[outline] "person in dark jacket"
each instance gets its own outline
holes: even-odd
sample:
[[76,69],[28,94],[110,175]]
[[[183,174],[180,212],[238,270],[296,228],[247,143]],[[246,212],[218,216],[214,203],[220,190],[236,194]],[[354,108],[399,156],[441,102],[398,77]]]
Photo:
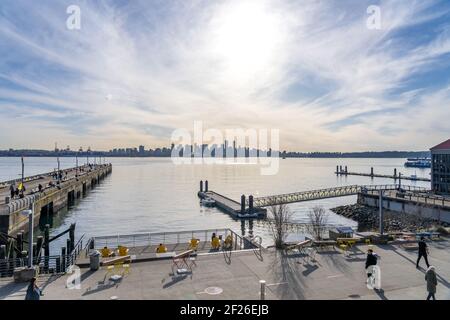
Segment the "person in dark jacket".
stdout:
[[427,300],[430,300],[431,298],[434,300],[436,300],[435,296],[437,283],[437,279],[436,275],[435,268],[434,266],[430,266],[427,270],[426,274],[425,275],[425,279],[427,283],[427,287],[428,295]]
[[41,297],[42,293],[41,289],[37,286],[35,277],[34,276],[31,280],[29,285],[27,289],[25,300],[40,300],[40,295]]
[[423,236],[420,239],[420,241],[418,243],[419,246],[417,263],[416,264],[416,268],[419,268],[419,262],[423,255],[428,269],[429,265],[430,266],[427,258],[428,256],[428,250],[427,245]]
[[[365,267],[366,271],[369,267],[377,264],[377,258],[375,254],[374,254],[372,249],[369,249],[368,252],[365,265]],[[368,278],[371,277],[372,273],[369,272],[368,274]]]

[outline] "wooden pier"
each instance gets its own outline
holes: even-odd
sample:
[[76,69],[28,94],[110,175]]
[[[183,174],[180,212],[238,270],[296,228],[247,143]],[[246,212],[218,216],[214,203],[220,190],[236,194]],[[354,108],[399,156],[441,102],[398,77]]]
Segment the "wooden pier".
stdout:
[[14,235],[20,232],[28,230],[28,218],[21,214],[22,211],[30,209],[34,210],[34,225],[37,226],[41,215],[50,215],[55,213],[65,206],[69,205],[86,193],[104,178],[111,173],[112,169],[111,164],[91,165],[61,170],[61,175],[53,173],[47,173],[24,179],[25,192],[18,196],[11,198],[9,185],[17,186],[21,183],[21,179],[0,183],[0,232],[10,235]]
[[341,166],[337,166],[336,169],[335,174],[339,176],[339,175],[348,176],[346,175],[360,176],[364,176],[374,178],[374,177],[379,178],[384,178],[396,180],[422,181],[427,182],[431,182],[431,178],[415,177],[411,177],[405,176],[400,173],[397,173],[397,169],[394,169],[394,173],[393,175],[383,174],[375,174],[372,166],[371,171],[370,173],[364,173],[352,172],[348,171],[347,166],[343,167]]
[[245,195],[241,195],[241,203],[238,202],[216,192],[208,190],[208,182],[206,179],[205,184],[205,188],[203,188],[203,181],[200,182],[200,190],[198,193],[198,197],[202,199],[208,198],[215,201],[215,206],[221,210],[229,214],[234,218],[239,219],[246,219],[255,218],[257,219],[266,218],[267,214],[267,210],[263,208],[253,206],[253,196],[249,196],[249,202],[246,201]]

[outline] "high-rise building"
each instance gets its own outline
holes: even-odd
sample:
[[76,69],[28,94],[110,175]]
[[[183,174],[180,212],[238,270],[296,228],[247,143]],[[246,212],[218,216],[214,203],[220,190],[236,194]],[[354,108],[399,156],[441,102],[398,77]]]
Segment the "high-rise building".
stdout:
[[431,163],[431,187],[434,192],[445,195],[450,195],[450,138],[446,141],[441,143],[430,149],[432,158]]
[[142,154],[145,152],[145,147],[142,145],[140,145],[139,148],[139,153]]

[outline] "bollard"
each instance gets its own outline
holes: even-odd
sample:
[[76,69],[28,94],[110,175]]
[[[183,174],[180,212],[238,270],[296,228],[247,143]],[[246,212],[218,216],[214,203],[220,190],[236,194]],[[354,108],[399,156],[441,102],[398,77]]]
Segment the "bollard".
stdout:
[[260,285],[260,300],[265,300],[265,292],[266,282],[265,280],[261,280],[259,281]]
[[74,249],[75,243],[75,228],[76,224],[74,223],[72,223],[70,227],[69,233],[69,237],[71,245],[70,247],[70,251],[71,253]]
[[244,214],[245,212],[245,195],[241,195],[241,214]]
[[208,192],[208,180],[206,180],[205,183],[205,192]]
[[63,247],[61,249],[61,270],[59,271],[64,272],[65,272],[66,268],[66,249],[67,248]]
[[253,211],[253,197],[254,196],[250,195],[248,197],[248,207],[246,211],[247,214],[251,214]]
[[200,183],[200,192],[203,192],[203,180],[201,180]]
[[61,259],[62,258],[58,257],[56,259],[56,273],[60,273],[61,269]]

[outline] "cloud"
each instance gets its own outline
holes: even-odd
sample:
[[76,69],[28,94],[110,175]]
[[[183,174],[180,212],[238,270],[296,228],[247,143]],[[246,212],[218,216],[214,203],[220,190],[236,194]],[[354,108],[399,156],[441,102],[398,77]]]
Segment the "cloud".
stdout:
[[[367,8],[373,1],[274,1],[270,0],[190,1],[94,1],[43,1],[37,4],[19,0],[6,0],[0,11],[0,104],[2,123],[13,123],[27,132],[39,132],[43,138],[14,136],[11,124],[0,127],[0,148],[19,147],[50,147],[56,139],[62,144],[89,145],[98,150],[142,144],[157,146],[169,144],[171,131],[178,128],[192,128],[194,120],[201,120],[209,128],[280,128],[282,148],[308,151],[323,150],[335,151],[403,149],[424,149],[447,138],[450,132],[445,115],[449,112],[449,76],[438,72],[450,55],[449,6],[446,1],[380,1],[382,30],[366,29]],[[71,3],[81,7],[81,30],[68,30],[66,9]]]

